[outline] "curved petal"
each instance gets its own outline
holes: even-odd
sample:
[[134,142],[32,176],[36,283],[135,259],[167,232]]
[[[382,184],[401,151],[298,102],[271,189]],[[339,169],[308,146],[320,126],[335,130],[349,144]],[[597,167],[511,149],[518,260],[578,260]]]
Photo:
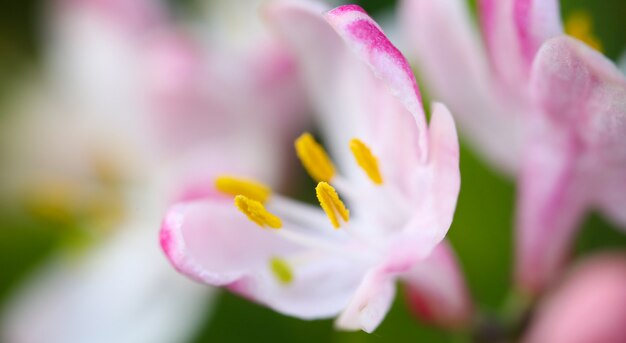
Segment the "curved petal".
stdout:
[[527,67],[530,67],[536,53],[542,44],[548,39],[563,33],[563,29],[560,16],[559,0],[514,0],[513,9],[513,19],[515,24],[518,42],[523,57]]
[[434,99],[445,103],[452,111],[461,129],[471,144],[496,166],[510,173],[516,172],[519,161],[519,139],[516,123],[521,113],[518,105],[499,91],[489,67],[486,54],[478,32],[471,21],[471,16],[466,1],[460,0],[404,0],[399,10],[400,17],[403,22],[403,32],[409,43],[410,52],[414,57],[421,75],[428,86]]
[[262,269],[273,255],[293,252],[296,248],[270,232],[263,230],[247,219],[239,212],[229,199],[224,197],[176,204],[169,209],[162,226],[160,236],[161,247],[174,267],[182,273],[200,282],[218,286],[227,285],[258,269]]
[[576,162],[579,152],[570,135],[561,133],[551,127],[543,127],[539,124],[534,130],[534,135],[529,137],[524,157],[525,164],[521,176],[517,206],[517,250],[516,254],[517,264],[517,280],[525,290],[532,293],[540,290],[548,284],[558,271],[569,250],[571,243],[588,201],[585,191],[580,188],[578,172],[576,168]]
[[479,6],[481,23],[491,62],[499,77],[508,88],[508,92],[519,92],[519,85],[526,83],[530,75],[531,64],[537,50],[546,39],[562,33],[558,1],[550,0],[546,1],[528,0],[481,0]]
[[623,214],[615,207],[623,204],[622,195],[625,185],[623,176],[626,169],[626,147],[623,143],[623,138],[626,133],[626,80],[614,64],[601,54],[577,40],[563,36],[551,39],[540,49],[533,67],[533,74],[531,86],[534,96],[555,128],[559,130],[568,130],[578,141],[584,152],[580,158],[580,168],[587,175],[589,191],[600,207],[618,222],[623,222]]
[[337,8],[326,13],[325,18],[344,40],[354,53],[370,67],[377,78],[381,79],[414,117],[417,127],[417,135],[418,153],[424,157],[427,142],[425,117],[418,86],[408,61],[396,47],[390,42],[376,22],[369,17],[361,7],[354,5],[345,5]]
[[[274,232],[262,229],[245,218],[229,201],[225,202],[218,199],[178,204],[171,208],[164,222],[161,232],[161,246],[176,269],[195,280],[217,286],[226,286],[233,291],[262,303],[282,313],[308,319],[330,317],[336,315],[346,304],[363,276],[365,267],[344,258],[333,257],[310,249],[306,249],[282,238]],[[295,279],[289,284],[281,284],[270,270],[269,263],[273,257],[283,258],[291,263]]]
[[407,295],[410,308],[421,319],[445,327],[461,327],[469,324],[472,312],[472,305],[461,270],[449,243],[444,241],[439,245],[428,258],[418,264],[401,278],[407,283]]
[[427,163],[425,168],[413,168],[412,182],[410,188],[414,192],[410,194],[411,203],[409,204],[412,209],[411,216],[402,230],[403,240],[412,244],[419,244],[421,250],[418,254],[418,249],[413,248],[414,252],[419,255],[418,259],[426,257],[444,238],[452,222],[460,189],[459,148],[455,125],[452,116],[445,106],[434,102],[432,116],[429,129],[429,154]]
[[[348,144],[349,140],[356,137],[362,139],[380,159],[385,179],[391,182],[403,182],[407,179],[406,167],[420,158],[425,158],[424,145],[426,141],[424,126],[424,118],[415,82],[406,61],[390,43],[377,26],[361,11],[349,6],[344,12],[336,10],[327,14],[328,20],[336,25],[339,32],[345,35],[345,43],[320,14],[325,8],[316,2],[275,1],[267,9],[267,13],[275,27],[297,54],[312,99],[320,115],[320,121],[326,140],[342,172],[352,178],[365,180],[363,173],[357,168]],[[350,14],[360,16],[353,22],[348,22]],[[355,47],[356,54],[347,47]]]
[[335,323],[336,327],[345,330],[362,330],[369,333],[373,332],[383,320],[390,308],[395,297],[395,280],[389,275],[378,270],[374,269],[369,271],[365,276],[347,307],[337,319]]
[[460,189],[461,179],[459,166],[460,158],[459,145],[454,121],[451,114],[445,106],[438,103],[434,103],[429,129],[430,144],[429,149],[429,163],[432,167],[433,179],[432,192],[430,192],[434,206],[434,213],[437,218],[437,227],[439,231],[438,238],[443,239],[452,222]]
[[162,343],[184,341],[190,338],[210,307],[209,301],[214,290],[201,287],[183,279],[173,271],[161,257],[154,239],[153,223],[132,222],[123,227],[116,236],[78,261],[62,256],[43,268],[16,294],[4,313],[0,337],[3,342],[22,343],[48,342],[53,343],[111,342],[132,343]]
[[[564,124],[571,128],[577,129],[581,132],[582,138],[590,134],[596,134],[599,129],[623,129],[621,125],[611,126],[606,122],[594,123],[595,120],[615,121],[615,116],[620,114],[621,97],[615,88],[623,87],[626,82],[623,76],[611,62],[599,53],[577,40],[566,36],[560,36],[547,41],[539,51],[533,65],[532,77],[530,86],[534,99],[552,121]],[[601,112],[596,114],[593,110]]]
[[[620,71],[613,62],[600,53],[583,43],[574,39],[564,37],[555,39],[546,43],[546,54],[561,59],[561,76],[566,78],[576,72],[581,73],[586,81],[586,89],[566,89],[569,99],[575,99],[583,112],[581,120],[576,120],[576,128],[585,143],[592,149],[590,153],[598,155],[599,162],[604,164],[608,168],[626,168],[626,146],[623,139],[626,134],[626,78]],[[580,69],[571,66],[579,65]],[[551,56],[546,56],[547,60]]]
[[[363,279],[351,301],[336,321],[336,327],[347,330],[356,330],[360,329],[367,332],[371,332],[375,330],[385,317],[395,296],[395,284],[397,277],[412,279],[420,275],[416,273],[437,263],[437,267],[444,267],[450,270],[455,267],[454,262],[448,254],[447,245],[435,248],[431,233],[425,230],[421,230],[415,233],[408,234],[404,232],[394,236],[389,245],[384,261],[376,267],[369,270]],[[449,281],[454,277],[459,277],[458,270],[445,274],[450,277],[444,281]],[[428,276],[421,275],[424,279],[421,283],[422,287],[428,281],[433,281]],[[463,314],[455,313],[454,319],[460,319]],[[455,286],[462,283],[462,279],[455,279]],[[442,299],[434,298],[427,301],[437,301]],[[443,301],[456,301],[456,299],[444,299]],[[460,294],[453,294],[453,298]],[[430,255],[434,248],[434,253]]]

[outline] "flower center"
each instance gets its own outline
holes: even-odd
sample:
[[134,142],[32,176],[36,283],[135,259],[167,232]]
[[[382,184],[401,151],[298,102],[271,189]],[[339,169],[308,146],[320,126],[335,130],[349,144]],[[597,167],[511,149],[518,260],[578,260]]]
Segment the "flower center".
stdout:
[[[308,255],[312,252],[332,254],[366,263],[373,263],[380,258],[384,250],[383,243],[371,234],[372,229],[367,222],[357,222],[355,228],[350,225],[350,212],[331,183],[350,198],[351,202],[357,204],[364,199],[364,193],[336,172],[335,166],[323,147],[308,133],[303,133],[295,142],[295,150],[307,173],[318,182],[316,189],[316,195],[323,212],[311,205],[304,204],[273,193],[269,187],[255,181],[228,176],[220,176],[215,181],[215,186],[220,192],[235,196],[235,206],[253,222],[263,228],[271,228],[272,233],[308,249],[303,253]],[[357,165],[361,168],[376,188],[376,197],[386,203],[395,203],[397,199],[390,196],[390,191],[383,186],[383,177],[376,157],[365,143],[358,139],[352,139],[349,144]],[[311,258],[302,259],[302,253],[294,256],[273,256],[268,262],[268,268],[279,283],[286,285],[292,282],[297,275],[293,269]],[[403,206],[391,206],[396,213]],[[329,220],[334,230],[327,230]],[[375,206],[377,210],[388,206]]]

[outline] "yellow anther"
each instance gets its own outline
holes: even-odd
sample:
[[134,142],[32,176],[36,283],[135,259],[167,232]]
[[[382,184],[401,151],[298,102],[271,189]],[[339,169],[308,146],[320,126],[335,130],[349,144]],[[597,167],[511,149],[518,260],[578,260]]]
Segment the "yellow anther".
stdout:
[[238,195],[243,195],[248,198],[264,203],[267,201],[271,194],[271,190],[267,185],[250,180],[228,176],[221,176],[216,178],[215,183],[216,189],[224,193],[235,196]]
[[383,183],[383,179],[380,171],[377,158],[373,155],[369,147],[364,143],[360,140],[355,138],[350,141],[350,148],[355,158],[357,163],[365,172],[371,181],[377,185],[381,185]]
[[237,195],[235,198],[235,204],[238,209],[243,213],[252,221],[262,227],[268,227],[278,229],[282,227],[282,222],[280,218],[267,211],[263,204],[260,202],[249,198],[243,195]]
[[592,19],[586,11],[580,10],[574,12],[567,17],[565,24],[565,30],[567,34],[580,40],[598,51],[602,52],[603,47],[601,42],[594,34],[592,30],[593,26]]
[[311,177],[317,181],[330,181],[335,174],[335,168],[330,158],[322,146],[316,141],[312,135],[308,133],[303,133],[295,142],[295,146],[298,157],[306,170]]
[[293,270],[286,260],[278,257],[272,257],[269,262],[271,271],[278,281],[283,284],[287,285],[293,282],[294,276]]
[[342,218],[344,222],[348,222],[349,218],[349,212],[339,197],[336,191],[332,186],[325,182],[319,182],[316,188],[316,194],[322,208],[324,210],[335,229],[340,228],[339,217]]

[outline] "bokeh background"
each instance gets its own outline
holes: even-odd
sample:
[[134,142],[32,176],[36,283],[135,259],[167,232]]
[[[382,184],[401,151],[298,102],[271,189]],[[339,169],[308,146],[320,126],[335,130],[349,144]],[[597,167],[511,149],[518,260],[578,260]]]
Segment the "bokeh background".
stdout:
[[[513,182],[494,172],[464,145],[461,156],[462,187],[454,222],[448,235],[460,259],[473,297],[485,313],[498,313],[502,311],[511,288],[510,281],[512,261],[512,230],[515,187]],[[213,312],[191,342],[248,342],[252,341],[293,342],[379,342],[384,341],[405,342],[450,342],[456,339],[434,328],[421,324],[410,315],[401,292],[390,314],[374,334],[335,332],[330,321],[317,321],[309,322],[286,317],[222,291],[213,305]],[[0,308],[4,305],[23,280],[57,250],[62,249],[76,240],[76,231],[69,223],[39,217],[27,211],[12,211],[11,203],[3,202],[0,206]],[[3,119],[13,115],[7,106],[21,80],[40,68],[43,0],[7,0],[0,3],[0,112]],[[564,18],[577,9],[587,11],[593,19],[595,35],[602,41],[605,55],[616,60],[626,48],[626,0],[563,0],[561,6]],[[597,215],[590,215],[586,220],[582,231],[577,240],[574,258],[593,251],[626,247],[626,237]],[[395,1],[365,0],[357,2],[374,16],[387,17],[395,5]],[[172,6],[180,13],[192,10],[197,0],[170,0]]]

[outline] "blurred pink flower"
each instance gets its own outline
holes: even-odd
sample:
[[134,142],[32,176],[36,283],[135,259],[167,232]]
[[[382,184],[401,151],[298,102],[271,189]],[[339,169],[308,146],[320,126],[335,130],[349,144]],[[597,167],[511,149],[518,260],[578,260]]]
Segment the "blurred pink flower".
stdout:
[[415,266],[411,272],[405,276],[407,281],[405,286],[410,310],[420,319],[440,327],[454,329],[463,328],[471,324],[473,305],[465,283],[464,276],[460,268],[450,245],[444,241],[436,247],[429,257]]
[[519,175],[517,235],[517,279],[526,291],[537,292],[548,283],[562,262],[584,214],[590,209],[599,209],[623,228],[626,223],[623,209],[626,204],[625,194],[626,156],[623,141],[626,111],[626,91],[624,78],[608,59],[581,43],[563,35],[557,1],[517,0],[484,0],[479,2],[482,38],[472,24],[466,2],[459,0],[406,0],[401,9],[410,46],[422,73],[432,90],[434,98],[449,104],[469,142],[492,163],[509,173]]
[[[358,6],[348,4],[325,13],[326,7],[316,2],[276,1],[267,6],[265,14],[273,26],[294,49],[318,113],[325,140],[337,163],[338,172],[319,144],[308,134],[296,140],[296,149],[307,171],[319,182],[316,189],[319,200],[331,223],[320,210],[276,194],[257,184],[243,193],[256,193],[257,197],[238,195],[235,203],[252,221],[247,220],[232,204],[232,199],[216,192],[205,198],[182,202],[171,207],[161,228],[161,245],[176,270],[198,281],[224,287],[285,314],[307,319],[331,317],[341,313],[335,324],[341,329],[373,331],[386,315],[394,297],[396,280],[416,283],[415,292],[442,297],[425,300],[434,317],[450,309],[456,312],[442,314],[439,319],[465,321],[470,312],[463,281],[447,248],[437,249],[441,268],[426,264],[425,260],[444,238],[452,220],[460,185],[458,145],[454,121],[444,105],[434,104],[431,123],[427,126],[417,85],[407,61],[385,36],[377,24]],[[349,213],[330,182],[347,199]],[[261,229],[251,221],[271,228]]]
[[621,343],[626,341],[626,256],[620,253],[605,254],[589,258],[574,268],[567,277],[540,305],[522,342],[527,343],[594,343],[598,342],[609,343]]
[[557,269],[568,251],[585,213],[589,208],[598,209],[622,229],[626,227],[626,140],[626,79],[610,60],[578,40],[563,36],[548,40],[538,52],[533,65],[530,88],[539,108],[540,116],[533,116],[528,119],[528,137],[524,153],[519,202],[518,241],[518,277],[527,288],[536,289],[543,285]]
[[[264,28],[258,14],[258,1],[210,1],[211,24],[191,28],[172,21],[159,0],[61,0],[52,3],[44,51],[44,76],[28,92],[15,119],[19,122],[7,136],[12,161],[10,177],[6,178],[11,188],[51,181],[77,199],[62,205],[77,206],[80,218],[91,216],[84,208],[92,199],[115,192],[116,206],[123,207],[122,217],[103,228],[91,221],[77,223],[97,240],[78,255],[61,252],[20,289],[3,314],[1,339],[10,343],[51,342],[175,342],[187,340],[210,308],[211,290],[194,284],[176,274],[163,258],[154,239],[160,215],[169,203],[182,197],[191,198],[203,195],[204,191],[196,186],[223,169],[252,175],[276,183],[284,179],[284,162],[276,146],[282,146],[304,123],[305,103],[292,57]],[[241,38],[236,44],[227,36],[234,32]],[[228,23],[246,24],[242,26],[223,27]],[[218,21],[223,15],[231,18],[226,22]]]

